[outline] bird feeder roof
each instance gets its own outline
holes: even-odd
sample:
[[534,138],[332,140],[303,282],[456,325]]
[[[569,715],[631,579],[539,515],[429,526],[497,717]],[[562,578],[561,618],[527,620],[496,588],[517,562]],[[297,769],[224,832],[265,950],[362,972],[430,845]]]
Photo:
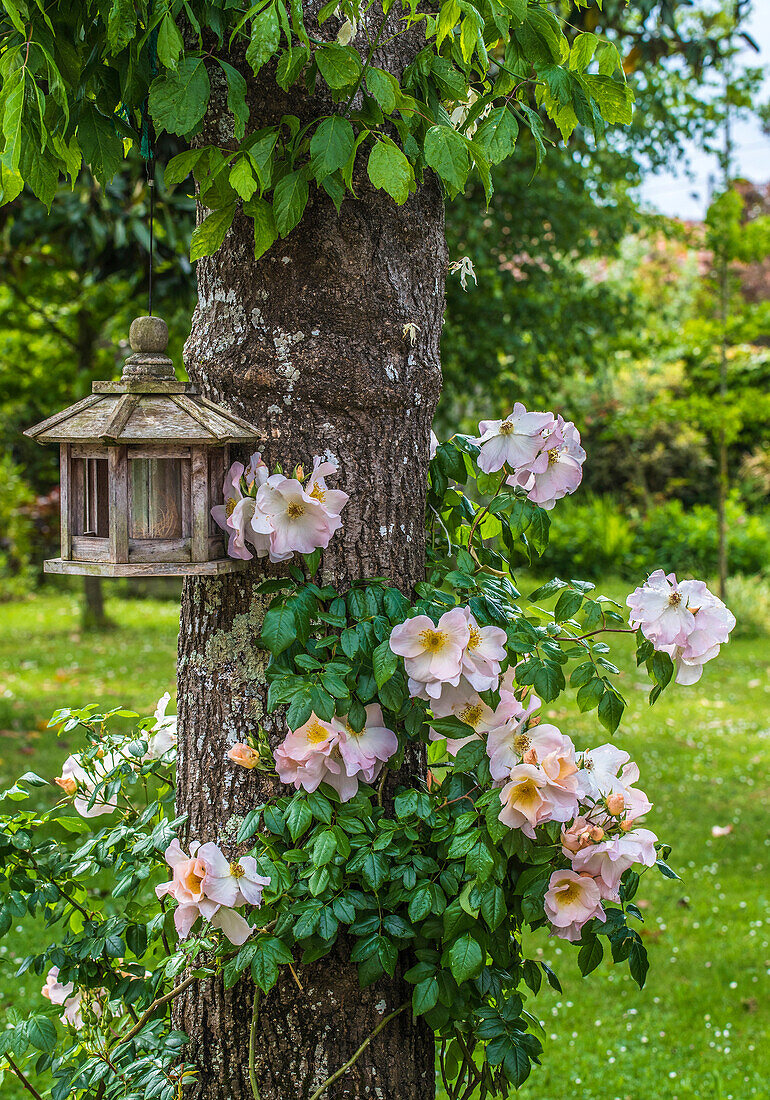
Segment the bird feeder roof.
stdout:
[[130,343],[134,353],[126,362],[119,382],[93,382],[92,394],[25,431],[25,435],[42,444],[51,443],[153,444],[173,442],[212,446],[261,438],[263,433],[249,422],[197,393],[194,387],[176,380],[172,360],[165,355],[168,337],[167,328],[161,317],[136,318],[130,327]]

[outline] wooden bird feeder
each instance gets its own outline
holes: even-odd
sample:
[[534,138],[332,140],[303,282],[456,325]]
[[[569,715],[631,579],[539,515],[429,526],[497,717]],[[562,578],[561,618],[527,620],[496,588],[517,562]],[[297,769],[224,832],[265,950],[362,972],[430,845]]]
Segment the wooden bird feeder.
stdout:
[[223,534],[210,517],[211,506],[222,503],[223,475],[230,465],[230,443],[251,443],[263,435],[255,426],[197,394],[193,386],[176,380],[172,360],[166,355],[168,332],[165,321],[157,317],[139,317],[132,322],[129,337],[132,350],[118,382],[93,382],[92,394],[23,433],[42,444],[59,443],[61,455],[61,557],[44,562],[45,572],[118,577],[221,574],[241,569],[246,563],[227,557]]

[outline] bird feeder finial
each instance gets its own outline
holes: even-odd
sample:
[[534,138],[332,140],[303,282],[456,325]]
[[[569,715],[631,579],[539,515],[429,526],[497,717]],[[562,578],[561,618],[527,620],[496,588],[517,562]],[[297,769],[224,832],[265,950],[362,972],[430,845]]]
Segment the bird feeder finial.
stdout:
[[168,328],[164,319],[154,316],[144,316],[133,319],[129,332],[129,341],[133,353],[125,362],[122,374],[122,381],[175,381],[173,361],[165,354],[168,343]]

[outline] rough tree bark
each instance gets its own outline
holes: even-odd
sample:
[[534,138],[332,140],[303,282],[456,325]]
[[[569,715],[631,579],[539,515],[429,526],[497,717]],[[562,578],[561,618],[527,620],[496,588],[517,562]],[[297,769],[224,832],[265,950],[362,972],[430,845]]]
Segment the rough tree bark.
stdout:
[[[432,178],[402,208],[372,188],[363,174],[357,186],[358,199],[345,199],[339,214],[324,194],[315,191],[299,228],[255,263],[252,223],[239,216],[219,253],[198,263],[199,301],[186,351],[186,366],[202,392],[262,426],[268,439],[262,448],[269,465],[280,461],[286,470],[321,453],[339,462],[336,484],[350,494],[343,527],[324,556],[322,577],[344,589],[355,577],[386,576],[406,592],[424,575],[424,517],[429,429],[440,388],[439,340],[442,321],[446,262],[442,196]],[[272,793],[265,778],[227,763],[224,752],[264,720],[265,656],[255,645],[266,600],[253,592],[264,572],[255,564],[248,572],[214,580],[190,579],[184,586],[179,647],[179,810],[188,814],[188,837],[227,843],[239,818]],[[300,970],[301,990],[289,974],[260,1004],[256,1067],[261,1100],[304,1099],[349,1058],[384,1016],[409,999],[410,989],[399,974],[362,992],[343,946],[336,955]],[[252,1100],[246,1057],[254,988],[247,977],[227,993],[218,981],[191,988],[175,1009],[175,1021],[191,1038],[190,1054],[199,1067],[198,1084],[188,1092],[193,1100]],[[434,1096],[433,1035],[406,1010],[384,1028],[352,1069],[323,1094],[329,1099],[428,1100]],[[297,114],[318,109],[288,102],[269,76],[258,81],[249,106],[262,125],[290,109]],[[377,63],[397,71],[419,44],[400,40]],[[216,89],[205,127],[221,136],[226,123],[222,88]],[[416,325],[414,344],[405,326]]]

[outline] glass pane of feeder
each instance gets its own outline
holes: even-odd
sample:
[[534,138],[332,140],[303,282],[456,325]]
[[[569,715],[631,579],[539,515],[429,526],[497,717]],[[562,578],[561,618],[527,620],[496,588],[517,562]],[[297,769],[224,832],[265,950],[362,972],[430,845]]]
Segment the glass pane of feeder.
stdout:
[[72,464],[72,512],[73,534],[78,535],[105,538],[109,537],[109,499],[108,460],[99,458],[75,458]]
[[129,537],[137,539],[175,539],[183,537],[182,508],[182,460],[177,458],[137,458],[131,460],[131,511],[129,529]]

